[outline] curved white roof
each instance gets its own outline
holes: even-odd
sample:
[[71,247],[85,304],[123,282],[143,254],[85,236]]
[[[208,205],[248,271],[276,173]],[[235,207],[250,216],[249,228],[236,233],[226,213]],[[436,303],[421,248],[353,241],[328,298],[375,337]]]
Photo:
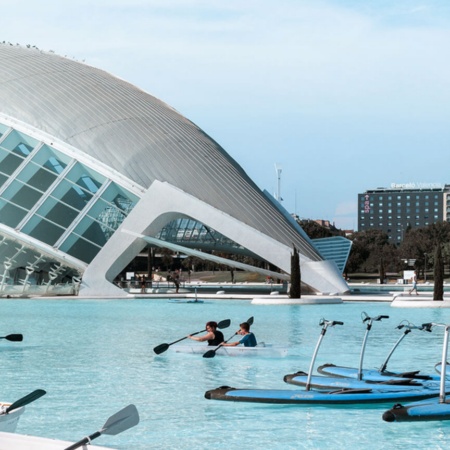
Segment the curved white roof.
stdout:
[[223,148],[199,128],[168,105],[136,87],[105,72],[82,63],[32,48],[0,44],[0,112],[26,123],[67,143],[106,164],[142,187],[148,188],[154,180],[166,181],[287,245],[296,244],[302,254],[313,260],[322,259],[308,239],[270,202],[236,162],[225,152]]

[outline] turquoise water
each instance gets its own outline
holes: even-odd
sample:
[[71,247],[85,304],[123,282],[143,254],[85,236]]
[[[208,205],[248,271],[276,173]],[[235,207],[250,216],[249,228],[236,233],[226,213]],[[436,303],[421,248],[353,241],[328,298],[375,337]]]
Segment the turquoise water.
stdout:
[[[396,424],[383,422],[380,415],[393,404],[358,407],[325,407],[252,404],[204,400],[204,391],[224,385],[236,387],[296,389],[283,382],[283,375],[300,370],[308,371],[310,360],[320,334],[319,319],[345,321],[345,326],[329,328],[321,346],[316,365],[329,362],[357,366],[365,327],[360,319],[362,310],[371,315],[388,314],[390,319],[374,323],[367,346],[365,368],[378,368],[402,332],[395,328],[404,318],[418,325],[428,321],[450,323],[449,310],[405,309],[392,308],[386,303],[350,303],[338,305],[272,306],[251,305],[249,301],[216,300],[198,304],[179,304],[161,300],[33,300],[1,299],[0,334],[23,333],[24,341],[20,343],[0,341],[1,382],[2,392],[0,400],[13,401],[38,388],[45,389],[48,394],[29,405],[19,422],[17,432],[75,441],[100,429],[110,415],[132,402],[137,406],[141,419],[140,425],[116,436],[101,436],[94,443],[119,449],[243,449],[338,449],[359,448],[372,449],[389,448],[442,449],[450,446],[450,422]],[[240,323],[253,315],[253,330],[260,341],[290,346],[290,355],[283,359],[218,357],[207,360],[200,355],[180,354],[169,351],[156,356],[152,350],[157,344],[167,343],[204,328],[205,321],[231,319],[233,325],[223,331],[226,339],[232,336]],[[414,331],[406,337],[392,358],[388,368],[394,370],[421,370],[434,373],[434,364],[441,359],[443,328],[437,328],[431,333]]]

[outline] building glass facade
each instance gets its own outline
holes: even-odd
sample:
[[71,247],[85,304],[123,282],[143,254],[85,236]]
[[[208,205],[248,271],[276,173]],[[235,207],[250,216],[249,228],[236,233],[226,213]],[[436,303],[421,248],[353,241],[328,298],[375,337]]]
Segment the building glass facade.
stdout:
[[66,154],[63,149],[58,149],[37,140],[26,134],[10,128],[0,123],[0,223],[72,256],[85,263],[89,263],[108,240],[133,208],[139,198],[96,170]]
[[358,231],[365,231],[373,229],[378,229],[387,233],[390,241],[396,244],[402,242],[407,229],[425,227],[433,223],[450,219],[450,213],[447,206],[450,195],[450,184],[439,187],[435,185],[421,185],[417,186],[413,183],[402,185],[395,185],[391,189],[385,188],[379,188],[358,194]]

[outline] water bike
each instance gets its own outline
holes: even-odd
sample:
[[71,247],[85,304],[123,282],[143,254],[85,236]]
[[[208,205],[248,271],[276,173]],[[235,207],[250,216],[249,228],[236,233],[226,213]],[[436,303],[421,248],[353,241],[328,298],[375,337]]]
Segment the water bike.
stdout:
[[[205,398],[211,400],[219,400],[239,402],[247,402],[277,404],[316,404],[320,405],[384,403],[392,401],[419,400],[433,397],[439,394],[439,388],[423,386],[418,389],[414,386],[398,390],[394,385],[389,391],[384,386],[380,389],[378,384],[360,389],[334,389],[326,391],[312,390],[311,381],[311,375],[303,390],[275,389],[241,389],[225,386],[210,390],[205,393]],[[321,336],[315,350],[310,367],[310,375],[313,371],[315,358],[322,339],[326,332],[327,328],[337,325],[343,325],[343,322],[323,320],[318,324],[322,326]]]
[[445,328],[442,353],[440,380],[440,388],[439,395],[433,398],[406,404],[396,404],[390,409],[384,412],[382,416],[383,420],[389,422],[437,421],[450,420],[450,402],[446,397],[446,373],[448,364],[446,363],[447,359],[449,335],[450,325],[436,323],[424,324],[435,328],[437,326]]

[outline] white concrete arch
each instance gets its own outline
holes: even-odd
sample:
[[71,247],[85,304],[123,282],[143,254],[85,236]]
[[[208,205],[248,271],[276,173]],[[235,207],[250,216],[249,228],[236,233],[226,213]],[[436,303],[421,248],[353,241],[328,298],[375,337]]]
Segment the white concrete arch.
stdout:
[[[261,257],[288,274],[290,273],[290,256],[292,248],[283,244],[233,217],[165,182],[155,181],[121,226],[89,265],[84,274],[81,286],[81,295],[97,295],[100,291],[103,295],[116,296],[126,294],[111,283],[123,269],[145,246],[147,242],[135,235],[154,237],[166,223],[182,216],[191,217],[207,225]],[[327,261],[313,261],[301,254],[302,281],[316,291],[325,292],[346,292],[348,288],[334,263]]]

